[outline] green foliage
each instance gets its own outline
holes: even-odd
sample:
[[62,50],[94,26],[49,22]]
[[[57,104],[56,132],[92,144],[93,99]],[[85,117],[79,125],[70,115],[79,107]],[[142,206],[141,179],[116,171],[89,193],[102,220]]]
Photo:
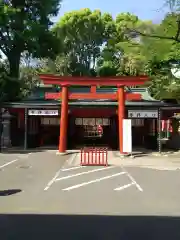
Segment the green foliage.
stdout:
[[[151,80],[147,85],[150,89],[154,97],[158,99],[169,98],[180,99],[180,85],[177,79],[172,76],[169,63],[173,60],[178,60],[180,55],[180,18],[178,12],[178,6],[179,0],[174,1],[169,0],[175,9],[173,12],[167,14],[164,19],[160,24],[155,24],[150,21],[143,21],[133,14],[127,13],[120,13],[114,20],[109,13],[103,14],[98,10],[83,9],[67,13],[62,17],[59,20],[50,31],[52,24],[50,17],[57,14],[59,7],[60,0],[49,0],[39,1],[23,1],[15,0],[10,3],[0,0],[0,42],[0,49],[7,57],[9,64],[0,69],[0,86],[3,90],[1,94],[4,99],[9,99],[8,92],[12,98],[19,96],[18,89],[22,91],[20,96],[27,94],[38,80],[38,73],[49,73],[67,76],[101,76],[138,75],[147,74]],[[26,65],[20,64],[21,57],[25,53],[33,59],[35,58],[40,60],[40,66],[34,65]],[[15,90],[15,94],[9,89],[11,85]]]
[[61,56],[61,60],[68,59],[68,66],[66,69],[66,73],[73,75],[90,75],[92,71],[90,70],[95,68],[96,62],[100,55],[102,45],[107,42],[114,33],[115,28],[113,20],[111,15],[107,14],[103,14],[98,10],[92,11],[89,9],[82,9],[78,11],[73,11],[65,14],[59,21],[56,25],[53,30],[59,37],[63,41],[64,51],[64,56]]
[[48,30],[52,24],[49,18],[58,14],[60,0],[43,0],[43,2],[38,0],[30,1],[18,1],[20,0],[8,1],[0,0],[0,49],[6,56],[9,62],[10,68],[10,76],[17,78],[19,75],[19,68],[21,55],[25,50],[37,57],[52,56],[53,51],[57,44],[55,44],[56,40],[53,34]]
[[19,95],[20,83],[21,82],[16,79],[8,76],[8,71],[5,64],[0,63],[0,102],[5,101],[11,101],[15,99],[18,99]]

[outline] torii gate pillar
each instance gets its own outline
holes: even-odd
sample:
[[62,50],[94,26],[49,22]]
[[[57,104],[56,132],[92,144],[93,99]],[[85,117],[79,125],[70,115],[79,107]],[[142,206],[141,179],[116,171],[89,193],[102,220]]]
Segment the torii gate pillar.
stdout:
[[123,153],[123,120],[125,117],[125,97],[124,88],[123,86],[118,88],[118,121],[119,137],[119,150],[122,155]]
[[61,112],[60,125],[60,129],[59,146],[59,151],[60,153],[64,153],[66,152],[67,144],[67,136],[68,120],[68,88],[67,86],[63,86],[62,89],[62,97]]

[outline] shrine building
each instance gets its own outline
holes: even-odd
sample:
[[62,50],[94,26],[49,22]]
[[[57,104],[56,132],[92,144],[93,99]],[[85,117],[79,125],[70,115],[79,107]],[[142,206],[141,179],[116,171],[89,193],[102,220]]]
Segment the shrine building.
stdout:
[[83,146],[107,146],[111,149],[117,149],[123,154],[123,119],[132,119],[132,143],[133,147],[141,147],[157,149],[163,120],[170,125],[170,119],[179,111],[180,107],[177,103],[169,103],[166,101],[158,101],[151,97],[147,88],[140,88],[149,79],[145,76],[131,77],[124,76],[103,78],[97,77],[93,78],[85,77],[64,77],[46,74],[39,76],[43,83],[37,86],[27,98],[16,102],[7,102],[3,104],[3,112],[9,114],[9,131],[3,132],[4,136],[1,139],[1,145],[5,145],[14,147],[21,146],[25,149],[46,146],[55,146],[60,153],[65,153],[67,149],[77,149]]

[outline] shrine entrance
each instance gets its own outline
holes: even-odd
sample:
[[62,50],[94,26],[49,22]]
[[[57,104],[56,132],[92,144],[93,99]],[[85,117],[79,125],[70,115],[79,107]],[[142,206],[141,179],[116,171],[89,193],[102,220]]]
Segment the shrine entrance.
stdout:
[[110,147],[109,138],[110,140],[111,128],[111,122],[109,118],[75,118],[75,125],[74,144],[74,148],[79,148],[87,146],[95,146]]
[[[48,74],[43,74],[39,77],[43,80],[44,84],[50,84],[59,85],[62,91],[55,93],[46,93],[45,98],[50,99],[62,100],[61,103],[61,117],[60,122],[59,145],[59,153],[65,153],[67,149],[68,129],[68,116],[69,108],[68,104],[69,100],[73,101],[74,100],[102,100],[107,99],[112,101],[118,101],[118,105],[117,114],[118,115],[119,147],[120,153],[123,153],[123,120],[125,117],[125,100],[141,100],[141,94],[137,94],[125,92],[125,86],[133,86],[142,85],[148,80],[148,76],[137,76],[139,77],[133,76],[129,77],[125,76],[117,77],[107,77],[103,78],[97,77],[81,77],[59,76]],[[69,87],[74,85],[75,86],[90,86],[90,92],[86,93],[72,93],[69,91]],[[119,89],[114,93],[98,93],[96,88],[101,86],[115,86]]]

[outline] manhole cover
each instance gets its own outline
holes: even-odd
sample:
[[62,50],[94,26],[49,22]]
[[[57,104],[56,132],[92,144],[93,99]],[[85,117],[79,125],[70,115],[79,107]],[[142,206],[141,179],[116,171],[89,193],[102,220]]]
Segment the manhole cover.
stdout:
[[19,166],[19,168],[24,169],[28,169],[32,167],[30,166]]

